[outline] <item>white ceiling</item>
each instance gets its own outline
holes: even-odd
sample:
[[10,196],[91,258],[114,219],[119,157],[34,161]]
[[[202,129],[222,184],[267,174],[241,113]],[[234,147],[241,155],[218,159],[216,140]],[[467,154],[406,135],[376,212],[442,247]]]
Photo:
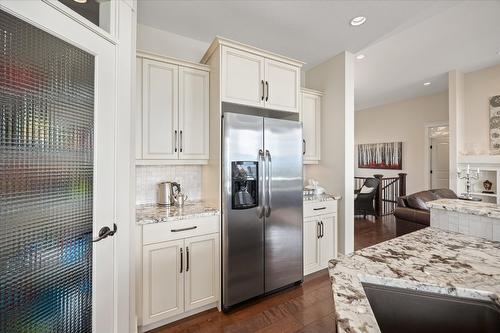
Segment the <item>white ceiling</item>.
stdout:
[[[446,73],[449,69],[472,70],[500,62],[500,56],[495,53],[500,50],[500,1],[264,1],[180,1],[138,0],[138,19],[139,23],[205,42],[210,42],[217,35],[223,36],[307,62],[306,70],[345,50],[355,53],[366,53],[366,59],[356,62],[355,90],[356,110],[444,90],[447,86]],[[349,19],[360,15],[367,16],[367,22],[362,26],[354,28],[349,25]],[[425,88],[422,83],[429,80],[434,83]]]

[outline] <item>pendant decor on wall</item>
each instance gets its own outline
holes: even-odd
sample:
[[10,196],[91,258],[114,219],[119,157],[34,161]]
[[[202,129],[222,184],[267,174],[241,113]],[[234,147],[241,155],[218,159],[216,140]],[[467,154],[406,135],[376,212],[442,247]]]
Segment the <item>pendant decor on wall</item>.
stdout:
[[489,125],[490,135],[490,154],[500,154],[500,95],[490,97],[489,101],[490,111]]
[[390,143],[360,144],[358,146],[358,168],[381,169],[389,169],[402,170],[402,142],[392,142]]

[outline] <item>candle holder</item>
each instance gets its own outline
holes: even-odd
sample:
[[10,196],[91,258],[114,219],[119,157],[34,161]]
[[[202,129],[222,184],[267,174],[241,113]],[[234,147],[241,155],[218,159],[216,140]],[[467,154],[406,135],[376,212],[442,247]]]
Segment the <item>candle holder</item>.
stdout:
[[465,170],[459,170],[457,171],[457,175],[458,179],[465,179],[466,181],[466,193],[462,193],[462,197],[467,200],[474,200],[474,198],[471,193],[471,180],[478,180],[480,175],[479,169],[476,171],[472,171],[472,173],[469,167]]

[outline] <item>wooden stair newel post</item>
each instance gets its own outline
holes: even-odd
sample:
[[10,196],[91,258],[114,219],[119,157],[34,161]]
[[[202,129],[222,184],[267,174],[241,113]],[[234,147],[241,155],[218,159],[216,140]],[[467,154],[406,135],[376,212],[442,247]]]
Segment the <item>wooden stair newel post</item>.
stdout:
[[379,180],[379,185],[377,188],[375,196],[375,209],[376,215],[379,219],[382,215],[382,201],[383,197],[382,194],[383,186],[382,181],[383,175],[381,174],[375,174],[374,177]]
[[399,196],[406,196],[406,178],[407,174],[405,173],[399,173]]

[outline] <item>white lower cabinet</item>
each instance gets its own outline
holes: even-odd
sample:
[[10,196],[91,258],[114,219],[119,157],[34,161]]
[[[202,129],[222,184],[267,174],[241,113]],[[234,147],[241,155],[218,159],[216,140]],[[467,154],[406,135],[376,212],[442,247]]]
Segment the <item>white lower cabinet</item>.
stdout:
[[322,202],[304,203],[304,275],[309,274],[328,267],[328,261],[336,257],[337,253],[337,201],[332,200]]
[[319,270],[320,264],[320,249],[319,226],[319,222],[314,218],[308,218],[304,220],[304,255],[303,253],[304,261],[304,274],[308,274],[315,271]]
[[184,277],[181,271],[183,265],[181,257],[184,245],[184,240],[173,241],[160,243],[145,246],[143,250],[143,324],[147,324],[179,314],[184,311]]
[[[142,303],[141,332],[146,331],[218,305],[220,290],[220,258],[218,224],[218,217],[214,218],[201,218],[170,223],[160,223],[143,226],[142,237]],[[203,234],[203,230],[212,231],[217,228],[217,233]]]
[[218,255],[219,250],[218,240],[218,236],[213,234],[189,238],[185,240],[186,258],[185,289],[185,310],[188,311],[218,301],[218,264],[219,260]]

